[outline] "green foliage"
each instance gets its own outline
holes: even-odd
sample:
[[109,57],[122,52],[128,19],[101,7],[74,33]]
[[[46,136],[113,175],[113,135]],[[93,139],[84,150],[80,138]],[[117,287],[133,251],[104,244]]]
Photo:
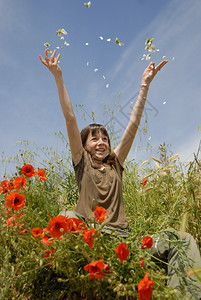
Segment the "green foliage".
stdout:
[[[58,215],[63,209],[74,209],[78,196],[78,192],[75,178],[71,165],[71,158],[65,153],[58,153],[46,147],[41,149],[29,150],[21,150],[16,157],[7,159],[4,155],[2,162],[6,170],[11,161],[15,161],[17,168],[16,174],[8,176],[5,170],[3,179],[14,180],[16,176],[22,176],[21,169],[23,165],[29,163],[36,168],[45,168],[47,181],[40,181],[38,175],[27,179],[26,186],[19,191],[26,196],[26,205],[19,211],[17,219],[18,225],[5,226],[6,220],[14,214],[11,210],[8,214],[5,205],[7,194],[1,193],[0,219],[0,299],[138,299],[137,286],[144,276],[146,270],[148,270],[150,279],[155,282],[151,299],[184,299],[174,296],[175,291],[166,286],[167,277],[162,268],[152,260],[148,250],[141,250],[141,242],[143,235],[151,235],[170,227],[187,231],[193,235],[201,249],[201,216],[200,201],[201,197],[200,186],[201,182],[200,165],[198,161],[190,162],[186,167],[179,163],[176,156],[168,156],[166,144],[159,146],[159,158],[153,158],[140,164],[133,162],[126,162],[125,167],[123,185],[124,200],[131,233],[126,240],[115,234],[108,235],[101,232],[95,222],[96,232],[93,236],[93,248],[89,248],[80,231],[75,234],[69,231],[58,238],[50,245],[44,245],[39,237],[34,237],[31,230],[37,227],[46,228],[51,218]],[[97,278],[89,279],[89,273],[84,270],[84,266],[101,258],[111,268],[109,273],[105,272],[101,280]],[[121,242],[126,243],[130,252],[127,260],[122,263],[116,255],[116,248]],[[46,249],[52,249],[57,250],[48,257],[44,257]],[[144,263],[144,268],[138,263],[141,258]],[[148,179],[146,185],[141,184],[144,178]],[[23,143],[24,148],[29,147],[29,143]],[[23,229],[27,230],[22,234]]]

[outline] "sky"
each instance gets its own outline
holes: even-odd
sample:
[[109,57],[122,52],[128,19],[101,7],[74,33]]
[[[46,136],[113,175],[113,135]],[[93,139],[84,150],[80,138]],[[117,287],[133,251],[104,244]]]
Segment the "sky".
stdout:
[[[149,155],[145,149],[148,142],[156,152],[159,145],[164,143],[169,144],[172,153],[179,153],[182,161],[186,162],[193,159],[193,154],[198,152],[201,135],[199,127],[201,123],[201,88],[200,79],[201,61],[200,57],[201,41],[200,35],[201,23],[201,0],[124,0],[91,0],[91,5],[88,9],[82,0],[40,0],[0,0],[0,103],[1,107],[0,128],[0,153],[4,152],[8,156],[13,156],[19,152],[19,141],[24,140],[34,141],[39,146],[64,147],[58,141],[55,133],[60,131],[66,136],[65,122],[60,106],[55,82],[51,73],[40,61],[38,55],[44,53],[45,43],[50,43],[50,51],[58,47],[57,52],[61,53],[60,64],[67,89],[76,114],[79,130],[93,122],[92,116],[95,112],[95,121],[99,123],[107,122],[114,125],[114,129],[118,142],[128,122],[129,114],[139,92],[142,73],[150,61],[142,60],[143,55],[149,53],[145,48],[145,39],[154,38],[153,43],[157,51],[151,54],[151,60],[158,64],[164,56],[168,59],[168,63],[156,76],[151,84],[144,113],[139,130],[128,159],[144,160]],[[55,33],[59,29],[65,29],[68,33],[63,40]],[[142,129],[146,118],[148,122],[148,133],[143,136]],[[116,38],[125,45],[121,46],[114,42]],[[4,171],[0,165],[0,173]],[[63,42],[69,43],[67,47]]]

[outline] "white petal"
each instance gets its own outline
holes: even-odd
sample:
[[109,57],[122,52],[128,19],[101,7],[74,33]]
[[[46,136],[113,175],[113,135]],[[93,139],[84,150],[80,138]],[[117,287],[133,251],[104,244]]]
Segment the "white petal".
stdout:
[[58,45],[56,48],[57,49],[59,49]]
[[164,59],[167,57],[165,56],[161,57]]
[[99,70],[96,68],[95,67],[94,72],[97,72]]
[[88,42],[84,44],[87,46],[90,44]]
[[103,40],[103,38],[104,37],[100,36],[100,39]]
[[86,65],[89,66],[89,62],[87,62]]
[[110,87],[109,86],[109,84],[106,84],[106,88]]
[[175,57],[172,57],[172,61],[174,61]]
[[65,41],[64,44],[64,45],[69,46],[71,45]]
[[105,81],[106,77],[103,75],[104,76],[102,76]]
[[151,136],[147,139],[150,140],[151,140]]
[[108,37],[107,42],[110,42],[111,40],[111,38],[109,38]]
[[164,101],[163,103],[165,106],[166,102],[166,101]]

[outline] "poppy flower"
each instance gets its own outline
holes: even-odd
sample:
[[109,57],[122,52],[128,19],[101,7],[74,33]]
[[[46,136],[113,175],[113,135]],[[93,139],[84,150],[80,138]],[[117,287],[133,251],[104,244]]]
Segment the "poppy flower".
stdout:
[[54,237],[59,237],[63,234],[67,232],[69,230],[69,226],[67,222],[67,218],[65,216],[59,215],[60,216],[53,217],[50,221],[48,226],[48,230],[51,236]]
[[23,234],[28,230],[20,228],[23,226],[20,224],[18,225],[18,229],[19,231],[21,236],[25,235]]
[[36,238],[38,236],[42,238],[43,229],[41,228],[33,228],[32,231],[33,236]]
[[58,250],[56,249],[50,248],[52,249],[46,249],[44,254],[44,258],[47,258],[52,255]]
[[147,178],[144,178],[141,183],[142,185],[146,185],[147,181]]
[[13,225],[16,226],[17,225],[16,218],[12,216],[8,219],[7,219],[5,224],[3,225],[8,226],[9,226],[9,227]]
[[148,236],[145,236],[142,241],[142,244],[141,249],[147,249],[151,248],[153,244],[153,240],[152,237]]
[[85,241],[89,246],[90,250],[93,246],[93,239],[92,234],[95,233],[95,229],[93,229],[95,228],[91,229],[87,231],[86,230],[83,234],[83,237]]
[[95,278],[102,279],[102,278],[104,274],[102,270],[105,270],[107,273],[109,270],[109,266],[107,264],[103,264],[104,259],[100,259],[97,261],[95,261],[89,264],[84,267],[84,270],[89,272],[89,279]]
[[14,188],[18,190],[25,187],[26,180],[27,179],[23,176],[19,177],[16,177],[14,181],[12,183]]
[[117,246],[116,250],[116,254],[119,259],[120,259],[121,263],[123,263],[123,261],[127,260],[127,258],[129,254],[128,246],[126,244],[122,243],[121,243]]
[[40,178],[41,183],[42,181],[46,181],[46,179],[45,174],[46,174],[44,169],[38,169],[38,173],[37,174]]
[[95,216],[97,223],[98,221],[100,225],[101,224],[105,221],[107,217],[107,213],[106,209],[100,206],[97,206],[95,210],[94,211]]
[[22,169],[22,173],[27,177],[32,177],[37,174],[34,170],[33,166],[29,164],[27,164],[23,166]]
[[26,196],[22,194],[14,192],[11,192],[10,194],[6,196],[7,202],[6,200],[5,206],[10,207],[8,208],[13,208],[14,210],[18,210],[25,206],[24,200],[26,199]]
[[76,234],[76,231],[80,231],[82,232],[87,231],[87,227],[85,223],[81,220],[77,218],[67,218],[66,221],[68,223],[69,229],[72,233]]
[[151,299],[152,293],[152,287],[154,284],[154,282],[149,279],[148,276],[148,270],[145,274],[144,278],[142,279],[138,285],[138,294],[139,300],[147,300]]
[[0,193],[3,192],[3,194],[4,194],[10,191],[11,189],[12,191],[12,188],[9,181],[7,180],[5,180],[1,182],[0,187]]

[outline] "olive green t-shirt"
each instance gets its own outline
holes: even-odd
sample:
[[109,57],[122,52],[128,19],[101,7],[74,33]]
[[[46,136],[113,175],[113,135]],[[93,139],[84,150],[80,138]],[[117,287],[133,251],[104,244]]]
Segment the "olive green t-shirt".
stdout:
[[116,156],[114,165],[107,165],[102,169],[98,169],[93,163],[90,154],[84,149],[80,162],[75,166],[74,165],[75,174],[79,190],[79,197],[77,205],[75,211],[79,213],[89,220],[94,220],[94,213],[93,213],[97,206],[102,206],[107,210],[107,214],[106,225],[118,228],[124,229],[128,227],[128,222],[127,222],[123,204],[122,187],[122,174],[123,168],[120,164]]

